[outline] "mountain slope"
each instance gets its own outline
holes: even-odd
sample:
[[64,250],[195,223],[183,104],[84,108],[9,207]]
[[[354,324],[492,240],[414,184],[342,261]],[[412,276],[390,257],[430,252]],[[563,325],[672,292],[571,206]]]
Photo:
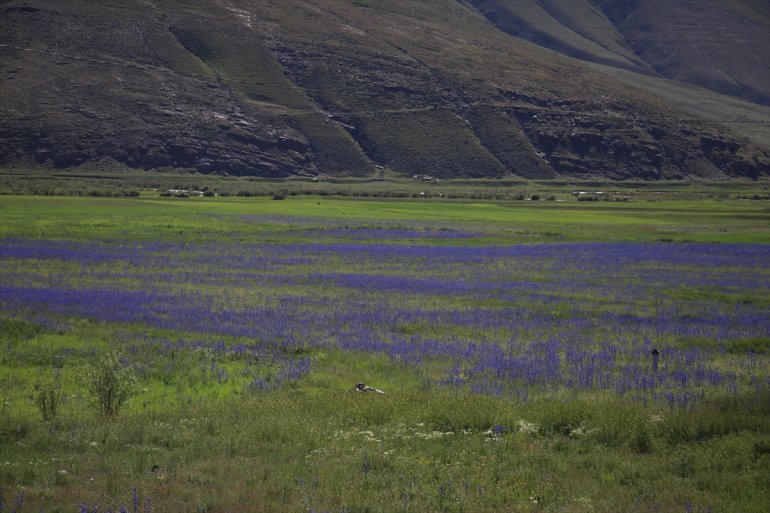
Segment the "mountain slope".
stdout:
[[470,0],[470,3],[492,23],[503,31],[512,35],[572,57],[627,69],[644,69],[648,66],[626,46],[621,35],[603,13],[592,4],[590,0]]
[[624,37],[630,49],[663,76],[770,106],[770,8],[768,2],[761,0],[704,0],[697,2],[681,0],[597,0],[597,4]]
[[[253,0],[171,0],[107,2],[35,0],[0,1],[0,163],[29,162],[66,169],[104,158],[132,167],[193,169],[199,171],[274,177],[302,174],[372,176],[379,165],[401,175],[428,174],[443,178],[520,176],[530,178],[573,177],[610,178],[758,177],[769,173],[770,156],[766,150],[711,121],[695,119],[693,114],[651,95],[576,60],[553,53],[491,26],[489,13],[477,2],[454,1],[290,0],[269,2]],[[577,1],[572,11],[556,0],[537,4],[540,20],[551,18],[571,28],[564,45],[601,58],[593,60],[614,69],[653,74],[654,70],[631,51],[605,14],[587,1]],[[545,32],[558,36],[555,24]]]
[[474,6],[501,30],[539,45],[579,59],[673,79],[770,106],[770,4],[761,0],[707,0],[696,2],[685,0],[469,0]]

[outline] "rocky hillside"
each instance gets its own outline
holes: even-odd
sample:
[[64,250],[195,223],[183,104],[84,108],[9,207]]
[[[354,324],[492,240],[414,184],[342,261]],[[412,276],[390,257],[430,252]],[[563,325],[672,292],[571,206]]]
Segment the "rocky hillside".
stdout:
[[[297,175],[371,176],[380,170],[402,175],[426,174],[441,178],[486,177],[649,179],[756,177],[770,174],[770,149],[763,147],[764,127],[770,127],[770,109],[740,100],[722,103],[720,93],[709,91],[713,113],[699,107],[707,102],[675,105],[676,99],[707,94],[699,89],[675,89],[665,76],[695,81],[709,65],[698,63],[686,78],[673,75],[689,54],[683,51],[669,63],[651,58],[653,44],[637,45],[646,22],[616,7],[624,2],[589,1],[329,0],[135,0],[95,2],[88,0],[0,0],[0,163],[71,168],[102,160],[136,168],[179,168],[215,173],[277,177]],[[765,82],[758,72],[753,82],[727,70],[746,98],[761,102]],[[762,2],[745,0],[740,5],[754,4],[761,13]],[[756,57],[767,66],[768,59],[758,49]],[[750,122],[756,131],[739,131]]]

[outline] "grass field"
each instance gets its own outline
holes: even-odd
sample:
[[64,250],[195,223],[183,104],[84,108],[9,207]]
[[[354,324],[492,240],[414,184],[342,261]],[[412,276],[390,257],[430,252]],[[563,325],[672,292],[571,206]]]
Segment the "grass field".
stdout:
[[[133,198],[0,196],[0,511],[247,512],[480,512],[764,512],[768,508],[770,431],[770,202],[719,198],[706,190],[621,192],[627,201],[582,201],[567,186],[553,188],[560,201],[502,201],[428,198],[362,199],[327,196],[161,198],[148,192]],[[358,381],[383,390],[385,394],[353,392]]]

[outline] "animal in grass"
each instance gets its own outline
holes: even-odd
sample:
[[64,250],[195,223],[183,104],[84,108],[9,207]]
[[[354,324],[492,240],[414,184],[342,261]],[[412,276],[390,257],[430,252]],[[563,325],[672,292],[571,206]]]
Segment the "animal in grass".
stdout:
[[384,394],[385,393],[381,390],[374,388],[363,383],[358,383],[354,385],[353,390],[357,392],[371,392],[375,393]]

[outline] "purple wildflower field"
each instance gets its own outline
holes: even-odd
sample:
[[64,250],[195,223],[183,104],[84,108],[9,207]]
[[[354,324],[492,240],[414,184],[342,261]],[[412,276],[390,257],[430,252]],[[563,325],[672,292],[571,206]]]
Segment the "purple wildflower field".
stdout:
[[[323,350],[378,354],[415,371],[427,385],[471,390],[479,394],[508,395],[526,401],[535,394],[574,391],[616,394],[631,400],[666,404],[672,408],[691,408],[707,396],[745,393],[770,387],[768,360],[758,348],[770,338],[770,246],[744,244],[586,243],[502,246],[458,246],[385,244],[359,230],[347,242],[274,244],[237,243],[101,242],[7,239],[0,245],[0,305],[6,313],[52,328],[81,318],[128,327],[152,327],[154,334],[125,341],[136,353],[144,343],[165,351],[175,347],[205,347],[216,351],[280,355]],[[313,371],[310,358],[285,358],[274,376],[254,376],[252,387],[265,390]],[[418,237],[409,230],[388,230],[387,239]],[[651,349],[661,351],[659,370],[651,372]]]

